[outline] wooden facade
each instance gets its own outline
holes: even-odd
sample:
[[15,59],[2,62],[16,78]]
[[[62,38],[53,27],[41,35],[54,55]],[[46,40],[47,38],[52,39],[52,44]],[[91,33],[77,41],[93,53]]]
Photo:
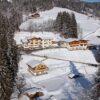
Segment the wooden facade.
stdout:
[[86,50],[88,45],[88,40],[80,40],[76,41],[77,40],[69,42],[67,47],[69,48],[67,49],[74,50]]
[[41,46],[42,39],[40,38],[34,37],[30,39],[28,39],[28,44],[30,48],[40,48]]
[[48,69],[49,70],[47,66],[41,62],[39,61],[33,61],[35,60],[32,61],[27,64],[28,66],[29,71],[34,75],[40,75],[48,73]]
[[63,47],[66,47],[70,50],[86,50],[88,47],[88,40],[77,40],[69,42],[64,42],[63,45]]
[[22,42],[22,47],[25,48],[30,49],[34,49],[39,48],[39,49],[43,48],[47,48],[52,47],[52,39],[48,38],[43,38],[43,39],[39,37],[32,37],[32,38],[27,40],[27,42]]

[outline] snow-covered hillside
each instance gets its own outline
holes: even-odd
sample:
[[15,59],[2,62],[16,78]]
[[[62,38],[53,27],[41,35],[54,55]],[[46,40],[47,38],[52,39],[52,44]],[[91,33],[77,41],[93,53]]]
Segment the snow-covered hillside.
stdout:
[[43,23],[43,22],[48,20],[51,19],[55,20],[58,13],[58,12],[62,12],[65,11],[70,13],[74,12],[76,17],[77,23],[79,24],[83,31],[83,36],[84,36],[93,32],[100,26],[100,21],[93,18],[89,18],[88,16],[78,13],[68,9],[56,7],[53,8],[53,9],[41,12],[40,13],[40,18],[34,19],[30,19],[25,22],[21,24],[20,29],[23,30],[27,30],[27,28],[28,28],[30,24],[35,23],[36,25],[36,22],[38,26],[39,23]]
[[100,45],[100,27],[99,29],[94,32],[94,33],[89,35],[84,38],[88,40],[89,40],[90,45],[91,44]]

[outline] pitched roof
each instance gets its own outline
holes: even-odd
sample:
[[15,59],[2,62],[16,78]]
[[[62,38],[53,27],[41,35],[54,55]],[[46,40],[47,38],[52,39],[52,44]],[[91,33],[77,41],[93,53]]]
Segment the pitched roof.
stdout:
[[76,41],[69,42],[70,45],[75,44],[79,44],[79,41],[74,40]]
[[79,40],[80,43],[87,43],[89,41],[87,40]]
[[28,62],[27,65],[31,66],[33,69],[36,65],[40,64],[44,64],[40,61],[36,60],[32,60]]

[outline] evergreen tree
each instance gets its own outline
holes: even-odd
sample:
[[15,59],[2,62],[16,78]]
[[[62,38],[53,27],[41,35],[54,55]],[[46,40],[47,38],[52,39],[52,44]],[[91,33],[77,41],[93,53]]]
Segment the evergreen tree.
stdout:
[[67,26],[67,30],[66,28],[67,32],[67,37],[71,37],[71,17],[69,13],[67,11],[66,19],[67,18],[66,24]]
[[63,25],[62,18],[62,13],[60,11],[57,16],[56,20],[54,24],[55,24],[54,27],[56,31],[61,32],[62,30],[62,23]]
[[13,91],[13,87],[15,79],[16,74],[18,69],[18,54],[16,45],[13,39],[14,31],[16,30],[16,26],[15,29],[12,24],[13,22],[11,24],[10,19],[9,21],[6,16],[5,18],[1,13],[0,15],[0,100],[10,100],[10,97]]
[[72,13],[71,26],[71,33],[73,36],[73,37],[77,38],[78,37],[77,34],[77,24],[74,13]]
[[62,14],[62,24],[63,22],[62,26],[62,30],[61,35],[65,37],[66,37],[67,33],[68,33],[67,28],[68,28],[67,21],[67,14],[65,10]]
[[9,65],[7,61],[7,57],[8,59],[7,55],[7,51],[8,47],[7,43],[6,39],[7,41],[7,34],[6,36],[7,31],[7,27],[6,20],[7,22],[6,18],[4,18],[0,13],[0,100],[9,100],[8,97],[9,99],[12,92],[12,81],[13,83],[12,78],[11,71],[9,67]]
[[[14,30],[19,30],[19,25],[21,24],[22,21],[22,14],[17,12],[15,9],[12,9],[11,12],[12,15],[10,16],[9,21],[10,21],[10,26],[11,28],[14,28],[10,30],[11,33],[14,33]],[[11,31],[12,31],[12,32]]]
[[62,12],[58,13],[58,15],[55,22],[55,31],[56,31],[61,33],[61,37],[62,36],[66,38],[71,37],[77,38],[77,34],[78,36],[77,31],[77,23],[75,17],[75,15],[74,14],[70,15],[67,11],[67,14],[64,10],[64,12],[60,13]]

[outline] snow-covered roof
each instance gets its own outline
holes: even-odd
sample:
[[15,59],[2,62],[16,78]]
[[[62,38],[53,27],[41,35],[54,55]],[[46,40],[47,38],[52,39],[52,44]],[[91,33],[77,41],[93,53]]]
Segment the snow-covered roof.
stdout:
[[34,32],[33,31],[32,36],[37,37],[39,37],[43,39],[53,39],[55,36],[55,34],[51,32]]
[[75,38],[69,38],[64,41],[68,42],[77,41],[79,39]]
[[22,41],[26,41],[31,34],[32,33],[28,32],[22,31],[24,32],[19,32],[15,33],[14,39],[16,42],[16,44],[22,44],[21,40]]
[[31,66],[33,69],[36,65],[40,64],[44,64],[40,61],[36,60],[32,60],[28,62],[27,65]]

